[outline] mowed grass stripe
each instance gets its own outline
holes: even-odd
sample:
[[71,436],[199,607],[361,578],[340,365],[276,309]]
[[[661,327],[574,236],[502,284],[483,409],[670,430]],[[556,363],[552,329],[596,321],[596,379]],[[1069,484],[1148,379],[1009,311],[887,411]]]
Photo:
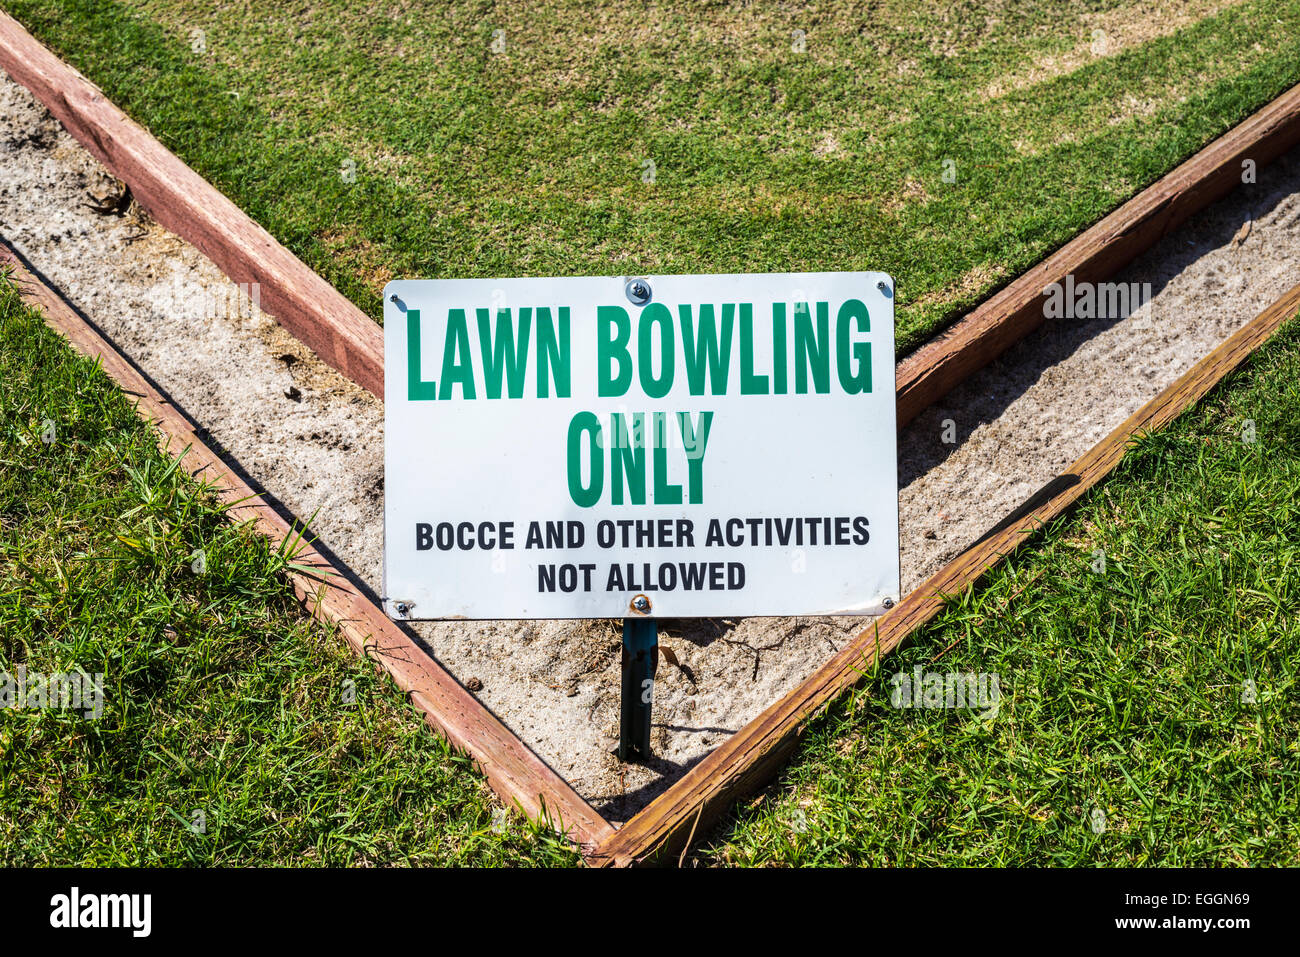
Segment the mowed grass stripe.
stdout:
[[[479,6],[453,4],[431,14],[322,1],[305,12],[281,3],[215,10],[174,0],[114,5],[84,0],[16,0],[10,11],[376,319],[380,289],[393,276],[466,276],[873,268],[900,278],[900,344],[905,351],[1300,79],[1300,1],[1175,4],[1176,30],[1144,27],[1145,7],[1110,3],[967,5],[888,3],[871,10],[835,3],[791,13],[767,4],[736,11],[668,5],[649,15],[630,4],[523,6],[485,15]],[[955,162],[956,182],[944,182],[945,159]],[[1096,29],[1109,38],[1087,59]],[[496,30],[506,46],[491,52]]]

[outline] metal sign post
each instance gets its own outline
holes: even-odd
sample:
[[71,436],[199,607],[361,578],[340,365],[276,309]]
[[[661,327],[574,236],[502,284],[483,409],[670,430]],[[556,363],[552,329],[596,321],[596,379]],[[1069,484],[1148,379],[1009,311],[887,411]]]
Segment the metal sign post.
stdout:
[[[623,624],[621,703],[618,755],[620,760],[648,760],[651,756],[650,738],[654,683],[659,657],[657,622],[652,618],[625,618]],[[649,610],[651,603],[643,596],[638,596],[633,602],[633,608]]]

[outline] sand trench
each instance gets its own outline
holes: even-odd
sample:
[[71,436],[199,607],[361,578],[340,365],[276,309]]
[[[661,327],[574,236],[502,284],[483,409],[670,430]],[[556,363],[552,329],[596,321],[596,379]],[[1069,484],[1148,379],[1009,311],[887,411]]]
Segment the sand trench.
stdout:
[[[316,514],[312,529],[327,555],[378,592],[382,543],[382,403],[325,365],[238,292],[205,256],[136,210],[102,212],[113,181],[29,93],[0,74],[0,233],[170,396],[266,497],[301,519]],[[905,592],[961,551],[1297,281],[1292,266],[1300,247],[1300,158],[1292,153],[1157,245],[1113,281],[1151,285],[1150,304],[1121,319],[1055,319],[919,417],[899,437],[902,569]],[[455,622],[417,624],[413,631],[461,684],[482,683],[476,695],[605,816],[623,821],[729,735],[806,677],[864,625],[862,618],[801,618],[665,620],[661,638],[684,667],[661,666],[655,701],[654,760],[649,766],[622,765],[610,754],[617,737],[620,633],[617,621]]]

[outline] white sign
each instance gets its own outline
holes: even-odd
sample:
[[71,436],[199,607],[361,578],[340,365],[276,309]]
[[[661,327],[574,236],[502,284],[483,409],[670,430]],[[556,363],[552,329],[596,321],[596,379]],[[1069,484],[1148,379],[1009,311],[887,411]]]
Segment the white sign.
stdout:
[[395,618],[619,618],[641,611],[656,617],[879,614],[899,597],[893,282],[881,272],[587,278],[394,281],[385,288],[386,391],[385,608]]

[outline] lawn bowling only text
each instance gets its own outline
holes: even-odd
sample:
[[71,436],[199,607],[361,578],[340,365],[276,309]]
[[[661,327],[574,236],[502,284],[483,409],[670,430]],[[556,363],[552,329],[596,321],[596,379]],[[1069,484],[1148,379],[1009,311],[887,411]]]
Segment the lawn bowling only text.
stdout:
[[[871,391],[870,319],[865,303],[851,298],[839,306],[832,325],[829,303],[775,303],[761,324],[751,303],[680,305],[676,315],[663,303],[650,303],[634,322],[625,307],[607,304],[596,309],[598,397],[607,399],[627,396],[635,384],[647,398],[666,397],[680,374],[687,382],[691,396],[720,396],[733,389],[742,395],[829,393],[833,387],[851,395]],[[438,377],[430,377],[421,364],[422,325],[420,309],[407,311],[408,398],[412,401],[486,401],[523,398],[528,364],[535,361],[537,398],[571,396],[570,308],[560,308],[480,309],[448,309]],[[604,421],[593,412],[578,412],[569,423],[566,454],[569,493],[576,506],[592,507],[604,499],[613,505],[675,504],[704,502],[704,469],[714,412],[682,410],[675,413],[611,412]],[[678,438],[689,467],[687,487],[667,481],[667,456]],[[755,339],[760,334],[771,336],[771,368],[755,369]],[[733,349],[739,350],[740,372],[737,382],[730,377]],[[481,381],[475,373],[472,350],[481,355]],[[635,363],[629,348],[634,335],[638,345]]]

